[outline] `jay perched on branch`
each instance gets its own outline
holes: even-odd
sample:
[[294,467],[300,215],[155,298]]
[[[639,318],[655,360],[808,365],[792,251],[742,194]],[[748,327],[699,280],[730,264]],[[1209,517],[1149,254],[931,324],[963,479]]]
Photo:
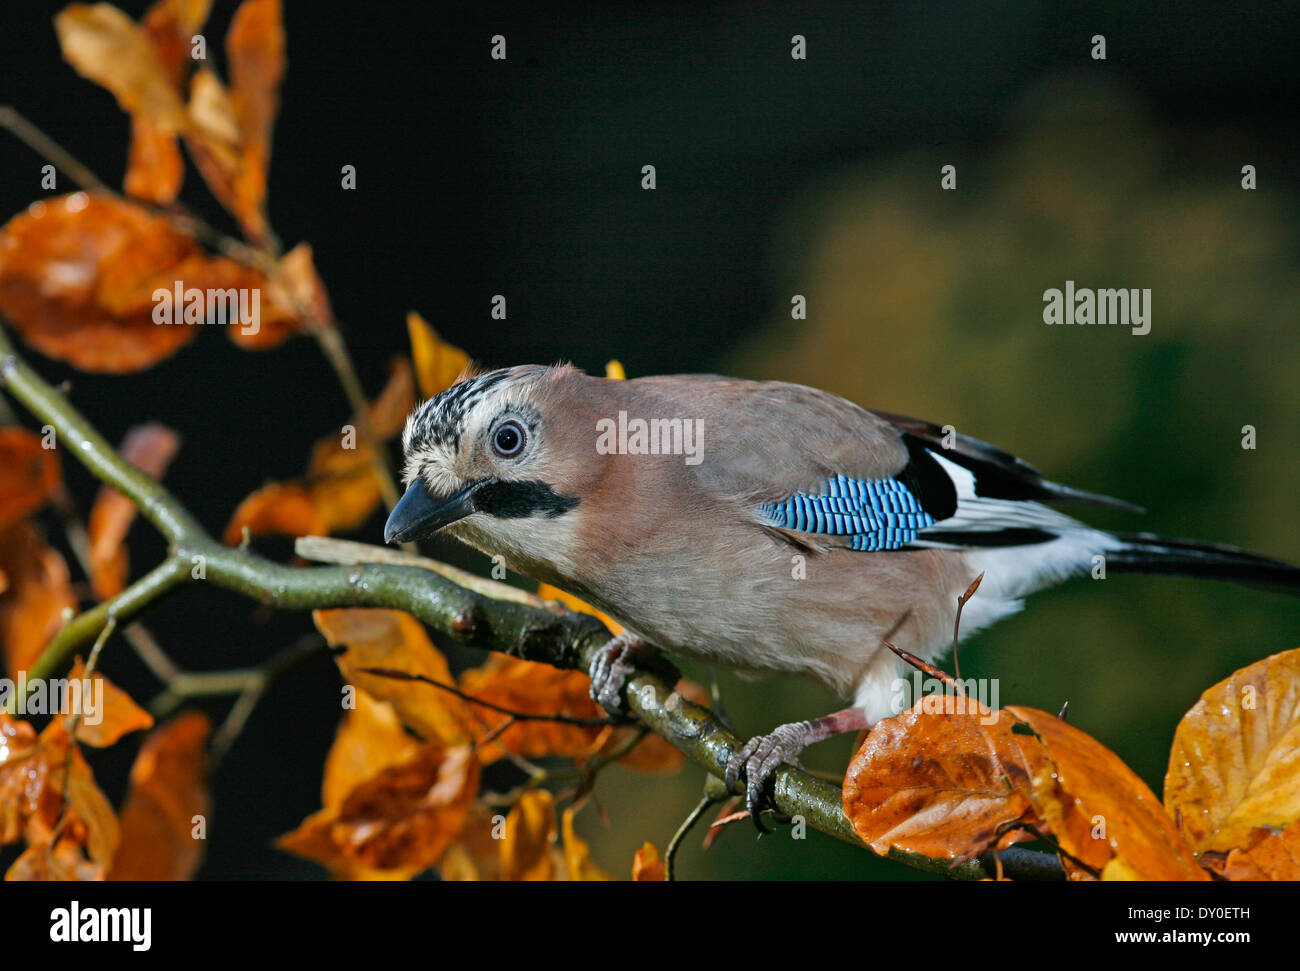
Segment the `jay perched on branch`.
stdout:
[[1048,506],[1064,500],[1141,511],[1126,503],[1047,481],[1035,468],[992,446],[915,419],[864,409],[828,393],[794,384],[687,375],[606,381],[568,367],[520,366],[469,377],[416,408],[403,431],[407,490],[385,525],[387,542],[415,540],[439,530],[584,599],[624,624],[627,630],[607,645],[591,670],[593,697],[610,712],[623,706],[622,690],[639,654],[657,648],[747,671],[810,675],[841,695],[851,706],[827,717],[786,725],[748,742],[727,769],[729,788],[744,776],[749,807],[757,823],[771,772],[811,744],[894,715],[904,665],[883,643],[886,638],[924,660],[934,660],[951,645],[956,600],[982,572],[982,586],[961,617],[965,637],[1019,610],[1026,595],[1105,565],[1108,571],[1187,574],[1300,588],[1300,568],[1230,547],[1094,529]]

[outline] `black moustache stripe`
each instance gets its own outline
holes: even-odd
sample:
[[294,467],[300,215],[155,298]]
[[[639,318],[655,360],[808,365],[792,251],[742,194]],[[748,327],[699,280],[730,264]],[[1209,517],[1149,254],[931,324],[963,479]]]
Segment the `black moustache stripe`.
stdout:
[[474,504],[476,511],[507,519],[541,515],[554,518],[574,508],[580,501],[577,497],[565,496],[558,493],[548,484],[538,481],[495,481],[484,484],[474,492]]

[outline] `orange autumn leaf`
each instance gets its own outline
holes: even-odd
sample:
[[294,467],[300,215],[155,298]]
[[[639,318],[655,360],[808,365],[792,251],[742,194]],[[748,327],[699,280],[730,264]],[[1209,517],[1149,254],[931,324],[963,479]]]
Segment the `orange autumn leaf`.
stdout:
[[270,534],[283,534],[291,536],[328,535],[328,526],[320,517],[307,491],[301,485],[271,483],[247,497],[236,509],[223,534],[223,542],[231,547],[241,544],[245,528],[251,536]]
[[1295,822],[1280,831],[1272,830],[1261,830],[1262,836],[1249,848],[1232,850],[1228,854],[1220,875],[1229,880],[1240,881],[1300,881],[1300,822]]
[[576,832],[574,824],[575,808],[571,806],[564,810],[561,819],[561,834],[566,875],[569,881],[607,881],[611,878],[590,859],[590,847]]
[[[514,711],[536,715],[560,715],[573,718],[601,718],[605,715],[590,697],[590,679],[581,672],[560,670],[545,664],[520,660],[500,653],[491,653],[484,665],[462,672],[459,687],[468,696]],[[486,765],[498,760],[508,752],[527,757],[563,756],[576,757],[593,754],[611,733],[609,726],[572,724],[542,720],[526,720],[515,722],[481,748],[480,757]],[[471,727],[480,743],[507,723],[509,715],[471,704]]]
[[416,375],[421,394],[426,398],[432,397],[456,383],[471,367],[471,361],[464,351],[443,341],[432,327],[417,313],[413,311],[407,314],[408,333]]
[[232,19],[226,42],[231,81],[231,101],[241,130],[240,165],[234,180],[232,212],[253,240],[264,241],[269,233],[265,217],[265,202],[272,130],[279,105],[279,87],[285,71],[285,38],[280,0],[243,0]]
[[33,523],[23,521],[0,531],[0,570],[8,583],[0,598],[0,637],[3,641],[5,663],[11,676],[30,669],[54,635],[62,628],[66,611],[75,610],[76,604],[66,563],[58,552],[44,543],[41,533]]
[[73,3],[55,16],[55,27],[64,57],[81,75],[101,85],[114,94],[123,110],[133,115],[147,118],[158,130],[171,133],[183,130],[187,122],[184,107],[148,34],[120,10],[108,3],[89,4]]
[[1022,830],[1012,829],[1015,823],[1037,823],[1031,796],[1032,779],[1050,761],[1040,742],[1031,735],[1014,732],[1015,719],[1002,711],[992,712],[972,701],[949,713],[927,710],[923,699],[901,714],[876,723],[850,764],[843,786],[843,808],[858,836],[880,854],[896,848],[938,858],[966,859],[996,844],[1003,847],[1033,837]]
[[[184,179],[184,163],[175,133],[163,130],[145,114],[132,113],[131,136],[124,187],[129,196],[165,206],[176,199]],[[192,38],[201,31],[209,12],[210,0],[160,0],[147,11],[140,24],[162,66],[166,79],[179,96],[190,66],[194,63],[190,55]]]
[[1031,727],[1047,750],[1051,762],[1038,767],[1033,778],[1032,799],[1036,813],[1050,829],[1063,850],[1099,872],[1105,879],[1175,880],[1209,880],[1156,797],[1139,777],[1107,747],[1057,716],[1031,708],[1012,706],[1005,710]]
[[651,842],[645,842],[641,848],[636,851],[632,867],[632,880],[638,882],[661,882],[666,880],[666,869],[657,849]]
[[[249,526],[251,535],[286,533],[290,535],[325,535],[357,528],[382,504],[382,489],[375,465],[376,450],[361,438],[358,426],[346,425],[338,433],[318,440],[313,447],[306,476],[300,481],[271,484],[245,499],[226,528],[223,539],[232,546],[240,541],[243,526]],[[413,402],[413,379],[409,364],[401,359],[395,361],[386,387],[369,407],[370,426],[383,439],[398,431]]]
[[[130,526],[136,517],[137,508],[133,502],[116,490],[106,486],[101,489],[90,514],[88,528],[90,544],[89,557],[92,589],[99,600],[107,600],[124,590],[128,569],[127,553],[123,544]],[[121,457],[154,479],[162,477],[179,447],[179,435],[162,424],[152,423],[133,428],[129,431],[121,449]]]
[[[195,338],[201,327],[183,323],[156,324],[155,315],[168,307],[153,297],[157,290],[173,293],[178,281],[183,290],[261,290],[266,284],[260,275],[225,258],[207,256],[191,236],[180,233],[165,219],[129,202],[81,192],[35,203],[0,229],[0,308],[26,342],[43,353],[86,371],[120,373],[144,369],[167,357]],[[273,306],[261,308],[263,318],[279,313]],[[173,306],[174,316],[179,317],[183,308]]]
[[37,745],[36,732],[30,724],[0,711],[0,846],[11,844],[21,837],[31,797],[27,786],[29,778],[26,770]]
[[406,358],[398,357],[392,361],[388,380],[383,390],[371,405],[369,411],[369,421],[377,437],[386,440],[401,431],[407,417],[415,403],[415,379],[411,364]]
[[[75,737],[80,742],[97,747],[108,747],[130,732],[153,727],[153,717],[97,670],[90,679],[95,686],[97,712],[92,720],[89,708],[82,702],[82,717],[76,719]],[[68,677],[69,682],[83,683],[87,680],[85,663],[78,656]]]
[[548,881],[554,878],[555,861],[552,851],[556,833],[554,802],[551,793],[543,789],[533,789],[523,794],[507,816],[505,826],[505,836],[499,843],[501,878],[510,881]]
[[1284,829],[1300,819],[1300,648],[1259,660],[1206,690],[1177,725],[1164,785],[1165,808],[1178,823],[1184,836],[1197,852],[1209,850],[1226,852],[1247,846],[1258,828]]
[[594,616],[601,620],[611,632],[616,636],[624,631],[624,627],[607,615],[579,598],[549,584],[543,583],[538,586],[537,596],[542,599],[562,602],[572,610]]
[[43,447],[41,435],[13,426],[0,428],[0,530],[25,518],[45,504],[61,483],[60,463],[55,450]]
[[388,876],[409,877],[435,865],[463,828],[478,785],[478,764],[467,745],[448,748],[435,741],[423,744],[410,759],[383,769],[348,794],[339,809],[324,808],[306,819],[297,830],[279,839],[281,849],[319,861],[339,875],[361,867],[364,873],[388,871]]
[[[82,879],[102,879],[119,842],[119,827],[111,805],[95,783],[91,770],[68,733],[63,718],[54,718],[32,744],[29,733],[14,731],[12,721],[0,715],[0,732],[7,741],[0,755],[0,792],[3,796],[5,836],[11,835],[14,824],[19,823],[29,847],[51,847],[57,830],[61,840],[68,840],[73,847],[62,847],[62,869],[69,871],[74,858]],[[53,871],[52,867],[39,865],[34,853],[8,872],[7,879],[44,876]]]
[[322,779],[322,807],[338,810],[351,792],[383,770],[411,759],[420,747],[420,742],[404,730],[393,706],[387,702],[376,700],[360,689],[356,694],[356,707],[347,711],[338,728],[335,739],[327,756]]
[[499,842],[504,833],[505,817],[479,804],[471,807],[468,819],[457,839],[447,850],[439,866],[441,880],[452,882],[496,881],[501,880]]
[[319,326],[330,326],[333,322],[332,312],[324,285],[314,266],[312,250],[308,244],[301,242],[279,260],[276,271],[266,280],[262,310],[257,328],[227,327],[227,334],[232,341],[246,350],[266,350],[277,346],[290,337],[307,327],[309,317]]
[[205,823],[211,811],[207,780],[207,742],[211,726],[206,714],[186,711],[160,726],[147,737],[131,769],[130,786],[120,817],[121,841],[108,876],[113,880],[191,880],[203,859],[204,840],[195,836],[196,817],[202,817]]
[[429,639],[422,625],[411,615],[395,610],[356,608],[316,610],[312,616],[318,629],[332,647],[346,647],[335,659],[345,680],[376,699],[390,702],[402,722],[426,740],[436,739],[449,744],[462,742],[468,738],[467,715],[463,700],[430,684],[367,673],[362,669],[375,668],[399,671],[450,686],[455,684],[445,658]]
[[55,846],[44,843],[30,845],[14,862],[4,876],[7,881],[54,881],[61,882],[104,880],[103,867],[84,856],[81,844],[73,837],[61,837]]

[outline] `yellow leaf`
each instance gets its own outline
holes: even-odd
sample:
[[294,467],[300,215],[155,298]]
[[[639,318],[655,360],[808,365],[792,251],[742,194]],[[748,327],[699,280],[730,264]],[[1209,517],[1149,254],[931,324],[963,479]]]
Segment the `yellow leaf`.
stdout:
[[615,359],[606,363],[606,379],[619,380],[625,380],[626,376],[624,368],[622,364],[619,360]]
[[186,112],[147,34],[123,12],[109,3],[93,4],[72,4],[55,16],[55,26],[64,57],[81,75],[100,84],[114,94],[124,111],[147,118],[160,132],[173,133],[184,130],[188,122]]
[[562,813],[561,828],[565,863],[568,879],[572,881],[605,881],[611,878],[590,859],[590,850],[588,844],[577,835],[573,821],[575,809],[571,806]]
[[1300,648],[1259,660],[1208,689],[1182,719],[1176,731],[1165,781],[1165,806],[1195,851],[1227,851],[1248,846],[1256,828],[1282,829],[1300,818]]
[[470,367],[470,359],[464,351],[441,340],[435,330],[417,313],[413,311],[408,313],[407,324],[417,379],[421,393],[427,399],[452,386]]
[[554,876],[554,862],[551,851],[556,832],[553,798],[549,791],[538,789],[524,793],[507,816],[505,834],[499,845],[502,879],[513,881],[549,881]]

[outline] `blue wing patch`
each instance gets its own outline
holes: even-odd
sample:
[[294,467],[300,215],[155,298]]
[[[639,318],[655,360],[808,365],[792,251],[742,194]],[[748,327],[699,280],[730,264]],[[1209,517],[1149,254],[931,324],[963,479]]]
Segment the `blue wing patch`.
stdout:
[[896,550],[914,541],[919,531],[934,524],[934,518],[924,510],[915,495],[902,483],[893,479],[863,481],[835,475],[822,495],[798,493],[780,502],[762,504],[761,511],[777,526],[802,532],[849,536],[852,549],[863,551],[881,551]]

